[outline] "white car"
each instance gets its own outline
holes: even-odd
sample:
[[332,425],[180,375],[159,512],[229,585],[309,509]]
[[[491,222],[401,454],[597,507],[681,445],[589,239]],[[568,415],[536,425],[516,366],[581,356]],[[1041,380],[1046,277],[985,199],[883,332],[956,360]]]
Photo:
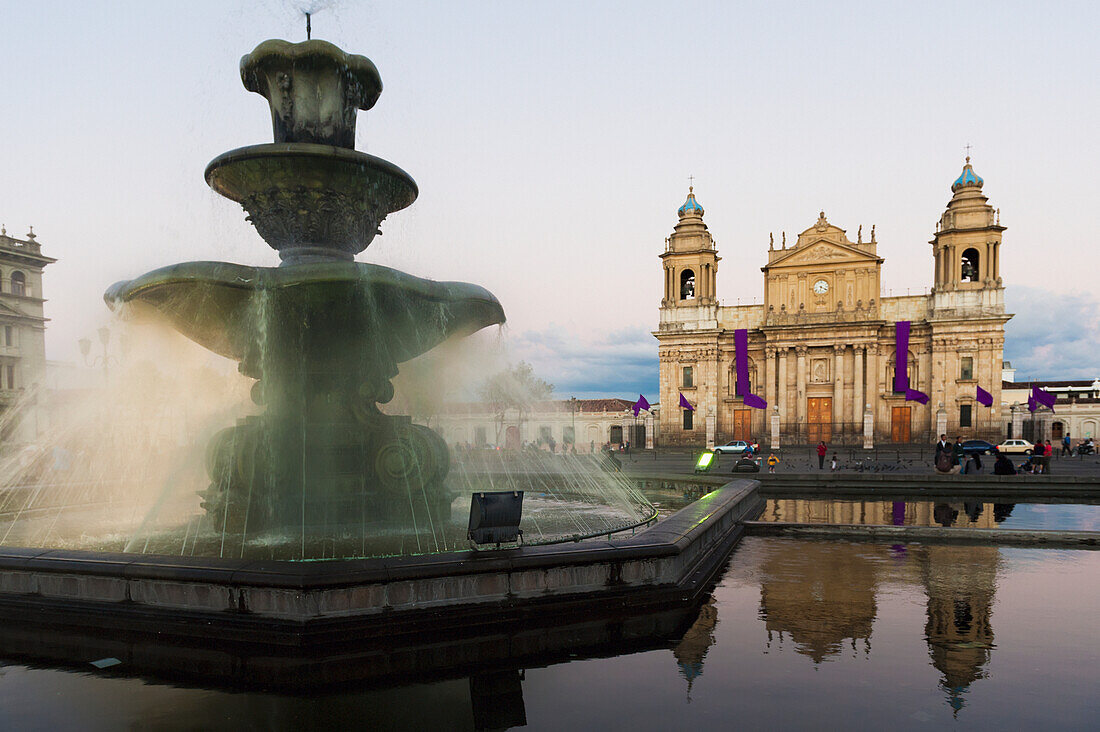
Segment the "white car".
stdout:
[[1029,441],[1021,439],[1009,439],[997,446],[997,451],[1007,454],[1030,454],[1034,447]]
[[737,440],[739,441],[731,441],[722,445],[717,446],[712,450],[718,454],[734,454],[739,455],[744,453],[749,446],[748,442]]

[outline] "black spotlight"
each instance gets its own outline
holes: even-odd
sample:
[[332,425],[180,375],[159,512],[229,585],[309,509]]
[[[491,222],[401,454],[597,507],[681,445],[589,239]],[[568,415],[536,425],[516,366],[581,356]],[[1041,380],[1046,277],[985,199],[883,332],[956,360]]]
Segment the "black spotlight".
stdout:
[[473,493],[468,528],[468,538],[477,544],[499,543],[516,541],[523,534],[519,527],[522,511],[523,491],[503,491]]

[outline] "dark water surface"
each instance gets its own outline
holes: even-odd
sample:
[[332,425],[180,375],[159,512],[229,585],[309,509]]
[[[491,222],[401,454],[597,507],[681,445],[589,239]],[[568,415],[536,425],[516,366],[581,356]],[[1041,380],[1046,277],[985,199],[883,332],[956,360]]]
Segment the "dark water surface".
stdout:
[[33,668],[20,664],[0,665],[0,729],[338,729],[465,729],[516,726],[545,730],[792,729],[1096,729],[1100,715],[1100,618],[1100,552],[937,545],[893,545],[748,537],[739,545],[710,599],[687,617],[686,631],[654,650],[602,658],[583,658],[476,676],[379,690],[346,689],[334,694],[302,696],[186,688],[126,677],[126,664],[99,672],[84,663],[85,671]]

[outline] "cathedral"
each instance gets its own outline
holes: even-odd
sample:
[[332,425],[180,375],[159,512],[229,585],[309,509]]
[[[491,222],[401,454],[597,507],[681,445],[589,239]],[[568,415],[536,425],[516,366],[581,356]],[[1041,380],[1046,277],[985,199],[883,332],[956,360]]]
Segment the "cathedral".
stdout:
[[720,257],[692,188],[678,212],[679,219],[662,252],[664,287],[657,337],[660,367],[660,432],[662,444],[699,446],[752,437],[766,446],[809,444],[931,443],[939,433],[997,441],[1002,437],[1001,394],[1005,313],[1003,284],[999,272],[1003,228],[968,157],[930,242],[933,285],[929,294],[883,297],[881,286],[882,258],[874,227],[865,241],[861,228],[854,242],[822,213],[792,244],[771,242],[763,272],[763,304],[729,306],[718,303],[716,283]]

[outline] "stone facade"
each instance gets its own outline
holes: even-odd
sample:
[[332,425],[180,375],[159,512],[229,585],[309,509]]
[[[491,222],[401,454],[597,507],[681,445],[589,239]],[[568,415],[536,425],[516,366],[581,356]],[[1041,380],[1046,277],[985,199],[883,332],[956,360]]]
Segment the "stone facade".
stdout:
[[38,386],[44,385],[46,366],[44,333],[47,320],[44,316],[42,277],[45,266],[56,261],[43,255],[32,228],[23,240],[8,235],[6,229],[0,228],[0,414],[0,443],[6,448],[32,442],[44,426],[36,395]]
[[[1040,439],[1049,439],[1056,443],[1060,442],[1065,435],[1070,435],[1072,447],[1089,437],[1095,440],[1100,438],[1100,379],[1088,380],[1034,381],[1016,383],[1007,381],[1002,384],[1002,390],[1004,431],[1006,436],[1019,437],[1033,441]],[[1056,396],[1055,411],[1041,407],[1033,413],[1029,411],[1027,404],[1033,385]]]
[[503,421],[488,403],[451,404],[429,424],[450,444],[518,449],[529,442],[548,450],[552,439],[556,452],[575,442],[577,451],[583,453],[598,451],[607,443],[618,445],[630,440],[631,447],[644,448],[655,435],[658,408],[640,412],[636,418],[633,414],[631,402],[622,398],[599,399],[553,400],[534,403],[530,411],[521,416],[516,409],[506,410]]
[[[969,437],[1001,438],[1001,374],[1005,323],[1004,290],[999,273],[1002,227],[968,158],[931,240],[933,284],[930,294],[882,297],[880,256],[874,226],[867,241],[860,230],[854,242],[822,212],[815,223],[800,234],[792,245],[770,243],[764,267],[764,304],[724,306],[715,298],[718,253],[692,189],[678,213],[679,220],[661,255],[665,283],[657,332],[660,372],[660,403],[677,406],[681,393],[696,409],[690,416],[680,407],[662,409],[660,424],[663,445],[706,445],[753,437],[765,444],[868,444],[872,442],[930,442],[939,431]],[[907,362],[910,387],[930,396],[927,404],[906,400],[905,393],[894,393],[895,325],[899,320],[912,322]],[[747,408],[735,385],[734,330],[747,328],[751,391],[768,402],[767,411]],[[993,394],[993,407],[983,407],[975,401],[978,386]]]

